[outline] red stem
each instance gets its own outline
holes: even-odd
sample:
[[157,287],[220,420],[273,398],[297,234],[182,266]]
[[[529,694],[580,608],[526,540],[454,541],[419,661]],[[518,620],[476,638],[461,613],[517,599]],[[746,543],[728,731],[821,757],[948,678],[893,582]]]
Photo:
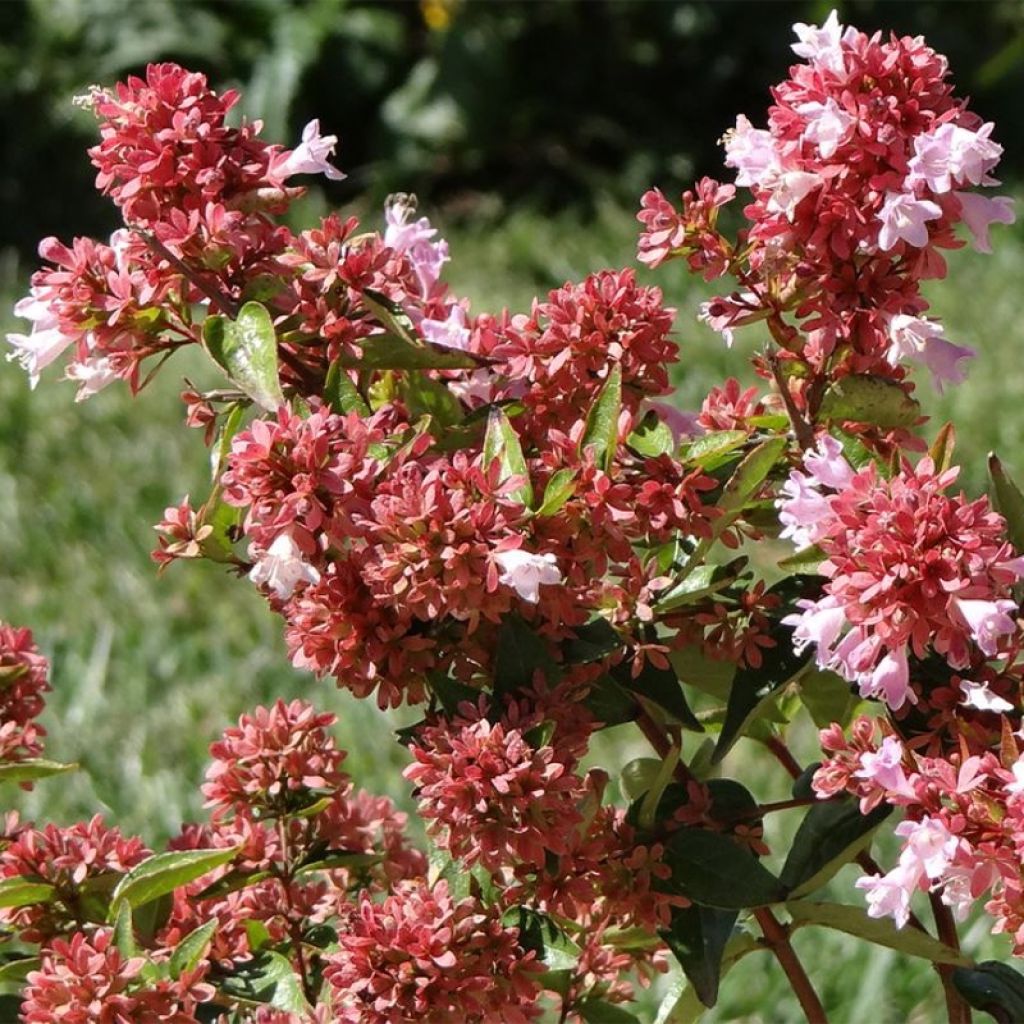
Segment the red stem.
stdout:
[[779,922],[767,907],[754,909],[754,915],[763,932],[765,941],[776,957],[782,967],[799,1002],[809,1024],[828,1024],[827,1017],[819,998],[810,981],[790,942],[788,929]]
[[793,756],[784,742],[776,737],[770,737],[763,742],[767,748],[794,779],[798,778],[803,774],[803,769]]
[[[935,967],[941,978],[946,1001],[947,1015],[949,1024],[971,1024],[972,1016],[970,1007],[959,995],[952,980],[952,975],[955,968],[948,964],[936,964]],[[939,940],[958,952],[960,948],[956,924],[949,907],[942,902],[940,892],[929,892],[929,899],[937,928]]]

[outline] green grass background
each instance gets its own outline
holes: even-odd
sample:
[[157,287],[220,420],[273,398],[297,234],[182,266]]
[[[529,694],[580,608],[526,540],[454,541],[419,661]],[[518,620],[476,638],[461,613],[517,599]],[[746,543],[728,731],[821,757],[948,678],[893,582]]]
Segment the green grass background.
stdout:
[[[0,365],[0,619],[30,626],[52,662],[53,693],[44,716],[50,757],[81,763],[80,773],[43,783],[12,801],[30,817],[65,822],[97,812],[155,844],[202,811],[199,791],[209,743],[228,722],[256,703],[302,695],[339,714],[339,740],[350,752],[348,766],[360,784],[410,805],[401,773],[405,755],[388,734],[411,715],[388,715],[288,667],[278,623],[252,588],[208,564],[180,564],[158,577],[148,555],[156,540],[151,525],[186,492],[200,497],[208,481],[208,459],[199,433],[182,426],[181,376],[208,374],[199,353],[190,353],[167,367],[154,385],[136,402],[119,386],[76,406],[72,387],[51,371],[34,392],[16,365]],[[922,375],[918,392],[933,418],[929,432],[949,418],[957,423],[965,487],[975,493],[985,488],[984,453],[993,448],[1024,479],[1024,387],[1021,288],[1024,277],[1024,231],[995,228],[996,254],[987,257],[964,250],[951,255],[949,281],[930,286],[934,313],[944,319],[949,337],[979,350],[968,382],[937,398]],[[577,216],[541,217],[524,210],[492,222],[482,210],[470,225],[444,224],[453,254],[448,280],[479,309],[526,308],[534,295],[600,267],[634,265],[635,225],[631,212],[604,203],[586,223]],[[804,930],[794,940],[834,1020],[846,1024],[941,1020],[943,1004],[929,967],[822,930]],[[745,359],[760,339],[741,332],[733,352],[695,319],[697,304],[710,289],[672,265],[642,278],[658,282],[679,312],[678,404],[695,409],[708,388],[730,374],[750,378]],[[737,966],[709,1020],[794,1021],[802,1018],[780,971],[766,954],[756,954]],[[764,800],[788,795],[787,779],[742,745],[726,764],[726,772],[747,782]],[[626,729],[603,735],[596,756],[613,771],[644,750]],[[0,321],[6,330],[16,326],[9,312],[32,268],[0,263]],[[1006,946],[987,937],[987,921],[981,918],[966,929],[968,949],[1005,958]],[[859,901],[848,868],[832,886],[831,898]],[[773,825],[778,840],[796,824],[781,814]],[[803,742],[813,744],[812,730],[803,725]],[[653,1021],[650,999],[640,1012]]]

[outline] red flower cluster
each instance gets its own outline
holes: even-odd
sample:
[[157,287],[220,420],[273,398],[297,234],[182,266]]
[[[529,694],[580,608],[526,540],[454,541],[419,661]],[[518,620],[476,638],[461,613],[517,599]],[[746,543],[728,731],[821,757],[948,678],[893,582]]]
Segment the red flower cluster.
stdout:
[[48,681],[48,661],[40,654],[29,629],[13,627],[0,622],[0,763],[8,763],[38,757],[42,752],[42,740],[46,733],[45,729],[34,721],[45,707],[43,694],[50,689]]

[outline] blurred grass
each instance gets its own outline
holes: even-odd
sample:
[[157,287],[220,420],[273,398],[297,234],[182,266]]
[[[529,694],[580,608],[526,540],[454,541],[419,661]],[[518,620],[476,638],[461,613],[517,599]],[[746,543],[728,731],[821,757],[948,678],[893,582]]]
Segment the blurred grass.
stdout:
[[[229,721],[257,702],[303,695],[340,715],[339,740],[350,752],[348,767],[360,784],[410,805],[401,773],[404,755],[389,733],[410,714],[387,715],[287,666],[278,623],[252,588],[209,565],[178,565],[159,578],[148,554],[155,541],[151,525],[186,492],[200,496],[209,482],[206,453],[198,433],[182,427],[181,376],[205,373],[200,353],[190,353],[166,370],[139,402],[116,387],[76,407],[71,386],[48,378],[33,393],[16,365],[0,365],[0,619],[30,626],[52,661],[53,692],[45,716],[50,757],[81,762],[81,773],[41,785],[15,802],[30,816],[65,822],[97,811],[155,843],[201,812],[199,790],[208,744]],[[935,314],[944,317],[949,338],[979,350],[968,382],[938,399],[922,378],[919,393],[937,423],[950,417],[958,426],[965,487],[984,489],[983,455],[992,447],[1024,479],[1024,371],[1020,370],[1024,333],[1018,307],[1024,272],[1024,232],[996,229],[996,254],[953,253],[949,282],[931,287]],[[449,276],[455,292],[471,296],[475,309],[527,308],[531,297],[602,266],[632,266],[636,227],[631,212],[599,202],[592,220],[514,212],[502,221],[479,215],[471,225],[446,229],[454,257]],[[794,939],[836,1022],[931,1021],[942,1016],[940,995],[930,968],[833,933],[804,930]],[[695,409],[708,389],[729,374],[750,379],[745,357],[759,341],[742,333],[733,352],[694,318],[698,301],[713,290],[671,266],[640,278],[658,283],[679,312],[677,331],[681,347],[677,402]],[[710,1020],[794,1021],[802,1018],[782,974],[768,956],[756,953],[736,967]],[[787,796],[783,773],[765,769],[761,752],[740,746],[727,763],[727,773],[748,782],[762,800]],[[613,771],[644,750],[621,728],[602,736],[596,757]],[[10,305],[22,293],[29,269],[0,264],[0,324],[11,330]],[[1005,946],[990,947],[982,920],[971,928],[967,947],[1004,958]],[[827,898],[860,902],[851,885],[856,869],[845,869]],[[800,816],[779,814],[774,839],[781,844]],[[805,724],[801,734],[810,760],[814,736]]]

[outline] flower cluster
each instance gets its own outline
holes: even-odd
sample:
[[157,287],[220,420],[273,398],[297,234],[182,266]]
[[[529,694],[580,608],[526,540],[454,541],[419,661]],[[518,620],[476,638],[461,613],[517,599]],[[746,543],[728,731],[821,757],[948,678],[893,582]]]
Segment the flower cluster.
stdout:
[[828,435],[803,457],[803,469],[792,471],[779,504],[784,533],[800,546],[816,544],[823,555],[819,570],[827,579],[821,599],[801,601],[802,612],[790,618],[796,645],[815,644],[818,663],[857,683],[863,696],[878,697],[896,710],[919,699],[910,680],[909,657],[924,659],[931,650],[943,657],[951,667],[967,674],[1007,652],[1007,643],[1018,631],[1011,588],[1024,574],[1024,562],[1006,538],[1005,522],[983,498],[972,501],[945,493],[958,477],[957,468],[938,472],[929,457],[912,466],[906,462],[891,479],[885,480],[874,463],[856,472],[843,456],[840,443]]
[[47,660],[40,654],[29,629],[13,627],[0,622],[0,763],[9,763],[37,757],[42,753],[42,739],[47,733],[35,720],[43,710],[44,704],[43,694],[49,690]]

